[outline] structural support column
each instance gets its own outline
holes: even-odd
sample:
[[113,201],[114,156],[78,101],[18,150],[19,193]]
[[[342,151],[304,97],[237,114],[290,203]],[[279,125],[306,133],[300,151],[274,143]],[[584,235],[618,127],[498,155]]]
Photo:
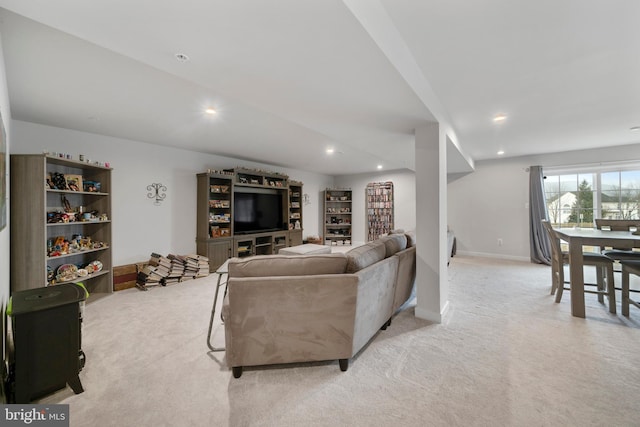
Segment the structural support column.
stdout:
[[436,121],[415,129],[416,175],[416,217],[417,253],[416,289],[417,305],[415,309],[416,317],[440,323],[448,308],[447,235],[447,207],[446,136]]

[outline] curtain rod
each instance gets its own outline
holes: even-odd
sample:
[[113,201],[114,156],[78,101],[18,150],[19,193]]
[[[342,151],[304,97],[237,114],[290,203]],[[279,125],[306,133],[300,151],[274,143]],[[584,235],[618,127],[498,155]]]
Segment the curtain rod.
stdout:
[[640,169],[640,160],[636,159],[636,160],[615,161],[607,162],[599,162],[589,163],[573,164],[557,166],[542,166],[543,171],[557,172],[555,171],[574,171],[578,169],[604,169],[618,167],[627,167],[636,166]]

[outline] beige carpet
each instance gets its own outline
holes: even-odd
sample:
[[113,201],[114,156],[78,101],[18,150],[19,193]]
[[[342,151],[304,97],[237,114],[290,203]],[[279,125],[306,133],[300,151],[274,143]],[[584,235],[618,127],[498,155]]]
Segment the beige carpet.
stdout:
[[[143,292],[136,289],[122,291],[87,305],[83,330],[83,346],[88,361],[80,376],[86,392],[75,396],[68,388],[40,401],[46,403],[69,403],[72,426],[473,426],[632,426],[640,424],[640,311],[632,307],[631,318],[611,314],[591,295],[587,295],[587,320],[571,317],[569,294],[557,305],[549,294],[550,267],[526,263],[456,256],[450,265],[450,309],[443,324],[432,324],[414,317],[412,304],[394,318],[391,327],[379,333],[351,363],[348,372],[340,372],[337,361],[322,363],[255,368],[246,368],[240,379],[234,379],[224,363],[224,352],[211,353],[205,343],[216,276]],[[214,344],[223,346],[223,328],[216,318]]]

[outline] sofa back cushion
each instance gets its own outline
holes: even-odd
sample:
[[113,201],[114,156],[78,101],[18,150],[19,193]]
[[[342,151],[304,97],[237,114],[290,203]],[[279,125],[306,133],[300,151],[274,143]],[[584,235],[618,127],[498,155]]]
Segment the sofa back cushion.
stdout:
[[415,230],[413,230],[405,232],[405,236],[407,237],[407,247],[412,247],[416,245],[416,234]]
[[294,276],[328,274],[340,274],[345,272],[347,263],[347,259],[345,255],[341,253],[333,254],[286,255],[260,255],[247,258],[232,258],[229,262],[229,277],[256,277],[279,276]]
[[375,263],[385,258],[386,252],[385,244],[379,240],[376,240],[350,250],[346,254],[347,261],[346,272],[349,273],[354,273]]
[[407,245],[407,237],[403,234],[390,234],[379,239],[384,243],[385,247],[385,257],[389,257],[402,250],[406,249]]

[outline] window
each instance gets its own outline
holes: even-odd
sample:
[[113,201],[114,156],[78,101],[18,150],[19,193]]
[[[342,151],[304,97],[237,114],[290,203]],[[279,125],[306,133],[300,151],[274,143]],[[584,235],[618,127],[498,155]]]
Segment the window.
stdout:
[[594,206],[594,182],[596,182],[595,174],[569,174],[561,175],[547,176],[545,182],[545,193],[548,213],[551,223],[557,226],[570,226],[591,227],[596,213]]
[[639,219],[640,189],[640,171],[622,171],[620,172],[612,172],[602,173],[602,191],[601,214],[602,218],[621,219]]
[[586,170],[575,173],[559,173],[555,175],[547,175],[545,181],[545,192],[548,215],[551,223],[557,227],[594,227],[594,218],[629,219],[640,219],[640,170],[598,170],[590,171]]

